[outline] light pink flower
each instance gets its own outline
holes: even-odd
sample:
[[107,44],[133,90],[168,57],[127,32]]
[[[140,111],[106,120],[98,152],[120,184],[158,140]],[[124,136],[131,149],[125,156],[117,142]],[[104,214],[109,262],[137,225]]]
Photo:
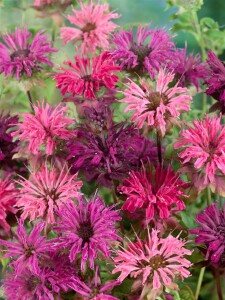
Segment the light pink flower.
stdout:
[[204,120],[197,120],[193,121],[193,127],[187,125],[187,129],[181,131],[178,141],[174,145],[175,149],[185,148],[178,156],[182,159],[182,163],[187,166],[189,170],[194,168],[193,173],[199,172],[200,177],[203,173],[204,180],[203,185],[210,184],[211,187],[215,185],[217,180],[221,175],[225,175],[225,128],[224,124],[220,124],[221,117],[214,116],[210,118],[207,114]]
[[13,132],[13,137],[18,136],[20,141],[25,141],[29,144],[27,149],[34,154],[39,154],[43,147],[47,147],[45,151],[47,155],[51,155],[54,153],[55,149],[61,141],[68,140],[73,133],[66,128],[75,121],[71,119],[65,115],[66,111],[66,107],[59,104],[56,108],[52,108],[48,103],[44,104],[44,101],[42,104],[38,103],[38,107],[34,105],[34,115],[29,113],[23,113],[23,122],[18,124],[19,128],[17,131]]
[[76,28],[70,27],[65,27],[61,28],[61,38],[64,39],[64,44],[65,44],[73,40],[75,44],[80,41],[80,44],[78,50],[81,51],[82,55],[86,55],[90,51],[91,53],[95,53],[97,47],[98,48],[105,50],[109,48],[109,44],[108,39],[109,34],[113,32],[117,26],[116,24],[110,21],[110,19],[115,19],[120,17],[117,13],[109,12],[109,6],[106,4],[94,3],[91,1],[87,6],[80,2],[81,11],[74,9],[73,10],[74,15],[68,15],[67,18],[70,22],[76,26]]
[[188,88],[178,87],[178,83],[173,87],[169,88],[169,84],[174,80],[174,74],[165,71],[161,69],[159,72],[155,87],[151,82],[147,83],[141,82],[142,87],[139,86],[131,80],[127,85],[127,89],[123,93],[126,97],[120,101],[130,104],[126,107],[125,112],[130,111],[134,111],[133,115],[131,120],[136,123],[137,128],[142,128],[145,121],[151,127],[156,129],[163,136],[165,135],[167,128],[169,128],[171,124],[177,124],[176,119],[184,112],[190,110],[190,102],[192,98],[191,96],[187,94]]
[[38,218],[44,218],[48,224],[53,224],[55,221],[55,211],[62,206],[62,204],[68,203],[74,201],[80,195],[79,191],[82,185],[82,181],[77,181],[77,174],[71,175],[70,176],[69,171],[65,171],[65,166],[60,172],[56,169],[52,168],[50,170],[44,165],[40,171],[31,173],[31,177],[28,179],[22,178],[25,179],[18,182],[22,187],[20,190],[20,194],[16,206],[20,208],[23,212],[21,217],[25,219],[28,218],[32,221]]
[[138,238],[136,243],[130,242],[128,245],[128,249],[121,247],[121,250],[117,250],[117,255],[114,259],[116,266],[112,273],[121,272],[118,280],[122,282],[125,278],[129,276],[141,282],[144,290],[147,284],[149,287],[149,292],[153,289],[155,296],[159,294],[163,289],[163,287],[167,287],[171,289],[179,288],[174,281],[177,280],[186,278],[190,276],[190,273],[187,269],[191,266],[191,262],[184,257],[186,255],[191,255],[192,252],[184,247],[186,243],[182,240],[179,240],[178,237],[174,237],[170,234],[165,238],[158,238],[159,231],[153,229],[151,234],[148,232],[148,240],[143,241]]
[[17,211],[14,207],[15,203],[16,205],[17,195],[17,191],[12,180],[10,180],[10,176],[7,176],[4,180],[0,180],[0,226],[4,228],[7,232],[8,231],[10,230],[10,226],[7,222],[6,219],[9,212],[13,213],[14,215]]

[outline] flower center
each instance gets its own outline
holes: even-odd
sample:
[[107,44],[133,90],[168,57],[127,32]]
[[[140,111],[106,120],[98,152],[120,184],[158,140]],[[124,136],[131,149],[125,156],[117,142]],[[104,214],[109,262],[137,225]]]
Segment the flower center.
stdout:
[[149,263],[153,270],[158,270],[160,268],[165,267],[166,264],[165,261],[161,255],[158,254],[154,256],[150,259]]
[[88,32],[90,32],[95,29],[96,29],[96,25],[91,23],[87,23],[81,30],[83,30],[81,31],[85,33],[86,32],[90,33]]
[[41,282],[35,275],[31,275],[29,279],[28,281],[27,279],[27,287],[29,291],[34,291],[37,286],[37,285],[41,284]]
[[36,249],[32,246],[28,246],[30,247],[24,249],[24,250],[26,257],[29,257],[33,255],[33,251]]
[[14,61],[15,58],[20,57],[28,57],[28,56],[30,52],[30,50],[28,49],[20,49],[16,51],[10,55],[11,60]]
[[90,221],[86,221],[88,222],[84,222],[80,224],[80,226],[77,231],[78,232],[78,236],[83,239],[83,246],[84,244],[89,242],[91,237],[94,235],[94,231]]
[[150,93],[148,97],[149,103],[147,106],[149,110],[155,110],[160,105],[161,101],[166,105],[169,101],[168,97],[164,94],[163,93],[161,94],[158,92],[154,92]]
[[144,60],[146,56],[147,57],[150,54],[151,50],[148,45],[138,45],[135,43],[131,46],[130,51],[131,51],[138,56],[138,60],[141,64]]
[[217,235],[225,237],[225,225],[219,225],[217,228],[218,232]]

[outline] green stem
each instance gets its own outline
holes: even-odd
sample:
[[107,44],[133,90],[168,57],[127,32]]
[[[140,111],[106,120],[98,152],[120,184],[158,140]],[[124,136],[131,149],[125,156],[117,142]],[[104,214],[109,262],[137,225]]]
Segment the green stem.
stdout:
[[207,186],[206,191],[207,205],[210,206],[211,204],[211,190],[209,186]]
[[157,130],[157,145],[158,159],[161,166],[162,163],[162,145],[161,140],[162,140],[159,132]]
[[207,56],[207,54],[205,48],[206,48],[205,45],[203,37],[202,39],[202,34],[200,24],[198,18],[197,12],[196,11],[192,11],[192,15],[196,31],[195,33],[195,37],[198,44],[200,48],[202,56],[202,59],[205,60]]
[[31,91],[27,91],[27,94],[31,108],[34,113],[34,106],[31,93],[29,92]]
[[206,93],[203,93],[203,113],[205,114],[207,111],[207,97]]
[[195,299],[198,300],[198,299],[200,292],[202,284],[205,271],[206,267],[202,267],[204,268],[201,268],[199,275],[197,286],[195,295]]
[[216,271],[215,274],[216,283],[218,298],[219,300],[223,300],[223,293],[221,283],[221,277],[219,271]]

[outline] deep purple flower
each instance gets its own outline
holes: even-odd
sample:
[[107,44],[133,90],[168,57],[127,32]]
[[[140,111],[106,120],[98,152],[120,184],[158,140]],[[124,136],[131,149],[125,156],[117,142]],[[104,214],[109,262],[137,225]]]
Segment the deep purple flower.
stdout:
[[6,170],[7,170],[11,169],[13,165],[12,158],[12,157],[15,152],[16,148],[18,144],[18,141],[13,141],[13,136],[12,138],[11,132],[14,131],[14,127],[18,122],[18,117],[16,116],[10,116],[10,114],[3,115],[1,112],[0,117],[0,168]]
[[221,114],[225,114],[225,64],[218,58],[214,52],[210,51],[208,53],[208,57],[207,62],[210,68],[210,74],[208,78],[206,79],[205,83],[206,83],[208,87],[206,91],[206,94],[211,96],[218,101],[218,102],[213,105],[210,110],[213,111],[218,109],[223,113]]
[[196,220],[200,227],[190,231],[191,234],[196,234],[195,242],[198,244],[205,244],[207,248],[206,258],[212,261],[213,263],[225,265],[225,204],[223,205],[223,209],[219,209],[218,203],[214,203],[208,207],[203,211],[197,215]]
[[119,64],[124,70],[135,72],[139,74],[140,73],[148,71],[153,79],[161,67],[165,66],[172,55],[171,49],[175,46],[167,32],[156,28],[152,30],[149,29],[149,25],[143,27],[138,25],[136,36],[135,35],[132,28],[128,31],[123,30],[115,34],[112,41],[115,45],[115,50],[112,51],[112,56]]
[[51,47],[51,43],[47,42],[48,36],[43,34],[43,31],[39,31],[34,37],[31,42],[29,41],[32,35],[26,28],[22,29],[19,28],[15,30],[15,33],[7,34],[2,36],[4,43],[0,43],[0,73],[4,73],[5,77],[11,73],[12,76],[16,76],[17,80],[19,80],[21,76],[26,75],[30,77],[32,73],[41,69],[41,64],[46,64],[52,67],[53,63],[48,59],[47,54],[50,53],[55,52],[58,50]]
[[99,196],[94,199],[86,202],[79,197],[78,206],[73,203],[68,203],[58,211],[59,218],[56,226],[54,229],[59,236],[55,241],[56,245],[56,249],[67,248],[69,251],[69,257],[71,262],[75,260],[78,256],[81,257],[81,270],[84,270],[86,262],[89,262],[90,269],[94,269],[94,260],[98,258],[100,252],[105,257],[109,257],[111,253],[110,248],[116,241],[121,240],[116,231],[115,222],[121,220],[118,210],[114,210],[114,206],[106,207],[100,196]]
[[68,145],[68,152],[70,153],[67,159],[72,166],[72,171],[76,172],[80,170],[84,173],[88,181],[96,179],[104,186],[109,187],[112,185],[112,181],[120,181],[127,175],[129,171],[134,170],[141,166],[141,161],[145,162],[148,160],[155,162],[157,157],[156,148],[151,141],[144,138],[133,126],[121,123],[109,128],[107,132],[103,132],[97,133],[90,130],[90,127],[82,125],[78,128],[77,137],[72,140]]
[[44,236],[40,236],[43,229],[44,229],[45,223],[41,222],[35,225],[33,229],[29,235],[27,233],[24,226],[24,220],[20,218],[16,234],[15,241],[10,241],[0,240],[0,244],[7,247],[7,252],[3,257],[13,257],[12,265],[16,270],[29,269],[35,271],[33,272],[38,272],[39,268],[39,260],[45,258],[46,258],[46,254],[49,250],[49,244]]
[[175,79],[179,80],[179,86],[183,87],[187,87],[191,85],[191,84],[195,85],[196,88],[199,89],[199,80],[201,79],[205,79],[206,77],[209,73],[209,71],[205,64],[201,62],[201,58],[199,54],[198,53],[195,57],[192,52],[191,54],[187,55],[187,49],[186,48],[182,49],[176,49],[174,52],[174,59],[172,59],[171,64],[169,64],[170,68],[172,68],[175,75]]

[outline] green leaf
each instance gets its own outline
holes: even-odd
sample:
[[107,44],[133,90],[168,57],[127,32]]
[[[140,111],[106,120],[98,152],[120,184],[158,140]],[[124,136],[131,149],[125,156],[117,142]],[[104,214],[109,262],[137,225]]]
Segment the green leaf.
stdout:
[[185,284],[182,284],[182,288],[181,286],[179,293],[180,296],[180,300],[195,300],[195,297],[192,290],[189,285]]

